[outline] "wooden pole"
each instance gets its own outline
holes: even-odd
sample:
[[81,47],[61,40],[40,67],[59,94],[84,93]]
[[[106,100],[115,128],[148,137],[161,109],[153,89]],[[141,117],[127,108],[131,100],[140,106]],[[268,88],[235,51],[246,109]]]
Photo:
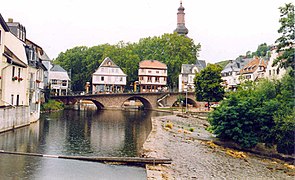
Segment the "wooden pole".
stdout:
[[0,150],[0,153],[5,154],[21,155],[28,156],[44,157],[51,158],[71,159],[74,160],[90,161],[94,162],[111,163],[116,163],[132,165],[141,164],[139,165],[152,164],[171,164],[172,160],[173,159],[167,158],[150,158],[130,157],[100,157],[92,156],[94,157],[84,156],[76,156],[56,155],[52,155],[33,153],[19,152],[15,152]]

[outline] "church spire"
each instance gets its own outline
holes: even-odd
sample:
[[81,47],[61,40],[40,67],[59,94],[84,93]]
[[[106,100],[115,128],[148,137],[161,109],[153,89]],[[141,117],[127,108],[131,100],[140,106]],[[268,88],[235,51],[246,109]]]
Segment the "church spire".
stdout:
[[188,34],[188,30],[185,26],[185,15],[184,11],[185,9],[182,5],[182,0],[180,2],[180,7],[178,8],[177,19],[177,28],[173,31],[176,32],[181,35],[186,35]]

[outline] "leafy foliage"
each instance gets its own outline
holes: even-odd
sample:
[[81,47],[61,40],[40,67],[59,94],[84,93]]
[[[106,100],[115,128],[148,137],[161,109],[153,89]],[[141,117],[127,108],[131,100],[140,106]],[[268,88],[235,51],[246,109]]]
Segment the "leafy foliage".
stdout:
[[260,57],[264,57],[262,58],[268,59],[270,56],[270,50],[271,46],[266,44],[267,43],[263,43],[259,45],[258,44],[257,50],[255,52],[247,51],[245,55],[240,55],[238,58],[237,56],[237,60],[239,58],[251,58],[255,56]]
[[222,69],[219,65],[213,64],[208,64],[206,68],[202,69],[200,73],[196,73],[195,80],[194,78],[195,83],[195,87],[196,99],[199,101],[214,102],[222,100],[224,95],[224,89],[221,85],[222,80],[221,77],[221,73]]
[[53,100],[49,100],[48,102],[41,105],[41,110],[44,111],[51,111],[60,110],[64,108],[63,104],[61,102]]
[[151,37],[140,39],[138,43],[124,43],[122,41],[115,45],[104,44],[88,48],[84,46],[77,47],[67,50],[65,53],[61,52],[54,62],[64,67],[67,71],[71,71],[72,79],[72,87],[74,91],[82,91],[87,81],[91,82],[92,73],[97,69],[104,58],[109,57],[127,74],[127,86],[137,80],[138,70],[138,65],[141,60],[158,60],[166,64],[168,68],[168,86],[172,87],[177,85],[178,75],[179,75],[182,64],[186,63],[190,64],[195,63],[197,57],[200,50],[200,45],[195,45],[193,40],[184,36],[180,36],[175,33],[173,34],[165,34],[159,37]]
[[280,67],[288,68],[286,67],[292,67],[294,73],[295,67],[295,61],[294,63],[295,55],[294,41],[295,37],[295,22],[294,5],[291,3],[288,4],[285,4],[285,6],[279,8],[281,15],[280,14],[281,17],[279,21],[281,24],[281,26],[278,31],[278,32],[283,35],[276,40],[276,43],[278,43],[277,48],[277,52],[281,55],[274,61],[273,65],[277,65],[278,63]]
[[236,92],[231,92],[228,96],[214,111],[209,114],[209,120],[213,131],[218,137],[232,140],[244,147],[250,148],[255,146],[258,143],[265,143],[268,145],[278,144],[278,152],[289,153],[294,152],[295,115],[294,110],[295,101],[294,100],[294,84],[292,79],[288,74],[280,81],[270,81],[266,80],[261,82],[258,84],[252,84],[252,86],[243,86]]

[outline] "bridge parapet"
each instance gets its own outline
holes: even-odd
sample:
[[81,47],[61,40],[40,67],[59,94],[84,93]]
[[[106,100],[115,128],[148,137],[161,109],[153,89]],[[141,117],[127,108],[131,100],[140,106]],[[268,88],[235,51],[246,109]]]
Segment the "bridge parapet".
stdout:
[[[72,105],[81,100],[89,100],[93,102],[99,109],[118,108],[122,108],[123,103],[129,100],[136,99],[140,100],[143,104],[146,109],[154,109],[158,108],[159,100],[163,102],[165,101],[165,105],[167,106],[171,106],[177,101],[177,97],[181,94],[185,97],[186,95],[185,93],[181,93],[169,92],[165,93],[161,92],[154,92],[150,93],[127,93],[97,94],[93,94],[75,95],[57,96],[53,96],[50,98],[61,101],[65,104],[68,105]],[[189,93],[188,92],[187,97],[193,101],[194,101],[194,93]]]

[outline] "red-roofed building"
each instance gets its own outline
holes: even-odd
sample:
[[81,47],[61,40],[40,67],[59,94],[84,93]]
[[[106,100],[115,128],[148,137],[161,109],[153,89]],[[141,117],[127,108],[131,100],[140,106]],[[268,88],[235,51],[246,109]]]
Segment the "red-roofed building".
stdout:
[[139,67],[138,74],[139,80],[140,92],[155,92],[164,91],[168,88],[166,87],[167,83],[167,68],[166,64],[163,63],[156,60],[144,60],[139,63]]
[[255,81],[260,78],[265,78],[266,73],[265,75],[267,64],[267,62],[261,58],[255,57],[253,57],[253,60],[252,60],[240,70],[240,74],[243,78],[241,79],[252,80],[250,81]]

